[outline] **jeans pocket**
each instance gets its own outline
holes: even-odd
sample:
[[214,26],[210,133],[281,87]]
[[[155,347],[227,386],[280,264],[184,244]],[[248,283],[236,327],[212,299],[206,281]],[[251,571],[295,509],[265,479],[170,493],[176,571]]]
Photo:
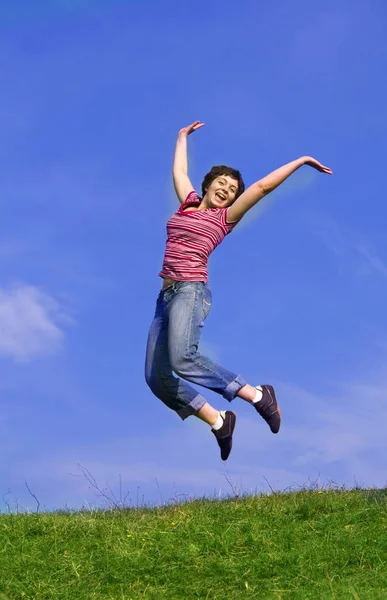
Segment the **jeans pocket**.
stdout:
[[203,321],[206,319],[210,311],[212,304],[212,297],[211,292],[207,287],[204,291],[203,296],[203,310],[202,315]]

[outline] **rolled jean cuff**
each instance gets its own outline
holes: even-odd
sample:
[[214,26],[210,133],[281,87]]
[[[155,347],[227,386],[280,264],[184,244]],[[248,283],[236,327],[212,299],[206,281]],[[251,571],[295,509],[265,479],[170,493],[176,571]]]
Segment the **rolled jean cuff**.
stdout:
[[197,413],[207,402],[205,398],[199,394],[191,401],[191,403],[180,409],[175,412],[184,420],[188,417]]
[[230,402],[234,399],[239,390],[247,384],[247,382],[239,375],[228,385],[223,394],[223,397]]

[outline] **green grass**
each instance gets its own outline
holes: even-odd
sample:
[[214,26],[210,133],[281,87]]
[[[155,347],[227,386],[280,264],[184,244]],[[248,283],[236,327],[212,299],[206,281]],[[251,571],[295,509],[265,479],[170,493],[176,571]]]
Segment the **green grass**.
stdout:
[[305,491],[219,500],[198,500],[156,508],[140,508],[35,514],[0,514],[0,599],[78,600],[117,599],[181,600],[202,599],[220,600],[249,599],[339,599],[370,600],[387,599],[387,490]]

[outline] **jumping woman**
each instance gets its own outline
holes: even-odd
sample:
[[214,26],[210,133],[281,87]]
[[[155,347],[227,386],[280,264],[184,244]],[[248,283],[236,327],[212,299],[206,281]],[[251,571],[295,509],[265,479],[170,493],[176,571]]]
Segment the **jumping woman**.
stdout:
[[232,437],[237,417],[233,411],[217,411],[188,382],[207,388],[221,395],[230,402],[237,396],[251,404],[268,425],[273,433],[278,433],[281,422],[281,415],[274,388],[269,385],[251,386],[241,376],[231,372],[198,351],[201,331],[211,306],[211,292],[209,287],[207,266],[209,255],[235,227],[246,213],[261,199],[280,185],[301,166],[308,165],[323,173],[332,174],[331,170],[309,156],[303,156],[279,168],[246,189],[240,171],[224,166],[215,166],[205,175],[202,185],[202,197],[195,191],[188,176],[187,136],[203,126],[202,122],[197,121],[179,131],[175,152],[173,167],[173,179],[175,190],[181,204],[177,211],[167,223],[167,240],[162,269],[159,275],[164,281],[157,300],[155,315],[148,336],[145,371],[146,382],[154,394],[167,406],[178,414],[182,420],[193,414],[210,426],[220,448],[222,460],[227,460],[232,447]]

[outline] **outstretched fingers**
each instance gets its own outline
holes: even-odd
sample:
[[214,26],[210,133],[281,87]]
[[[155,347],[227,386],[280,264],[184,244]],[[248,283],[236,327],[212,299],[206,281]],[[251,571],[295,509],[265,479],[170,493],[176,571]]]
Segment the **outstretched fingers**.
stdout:
[[199,121],[195,121],[190,127],[191,130],[190,133],[193,131],[195,131],[200,128],[204,126],[205,124]]
[[180,134],[190,135],[193,132],[199,129],[205,125],[205,124],[198,120],[197,120],[190,125],[185,127],[180,130]]
[[331,169],[328,167],[323,165],[318,161],[315,159],[311,157],[306,157],[305,164],[314,168],[322,173],[331,174],[333,173]]

